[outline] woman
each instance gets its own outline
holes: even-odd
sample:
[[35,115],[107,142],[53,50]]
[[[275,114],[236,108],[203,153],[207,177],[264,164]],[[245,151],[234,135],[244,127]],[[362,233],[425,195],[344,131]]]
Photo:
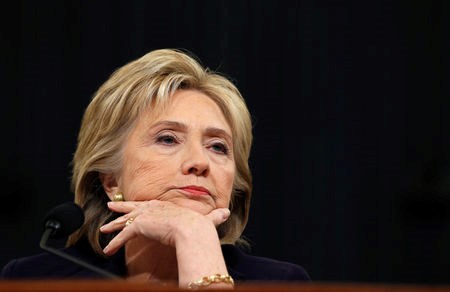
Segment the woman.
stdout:
[[[232,287],[233,281],[266,280],[310,280],[305,271],[298,265],[247,255],[238,248],[240,237],[248,219],[252,183],[248,161],[252,140],[250,115],[243,99],[236,87],[223,76],[205,69],[194,59],[183,51],[164,49],[151,52],[117,70],[98,90],[85,112],[80,130],[77,149],[74,156],[72,184],[76,203],[83,207],[86,219],[84,225],[69,238],[66,251],[122,276],[150,281],[176,282],[181,287],[213,286],[218,288]],[[84,277],[95,276],[82,268],[73,266],[46,253],[37,256],[10,262],[3,270],[3,277]],[[29,269],[40,262],[45,263],[46,269]]]

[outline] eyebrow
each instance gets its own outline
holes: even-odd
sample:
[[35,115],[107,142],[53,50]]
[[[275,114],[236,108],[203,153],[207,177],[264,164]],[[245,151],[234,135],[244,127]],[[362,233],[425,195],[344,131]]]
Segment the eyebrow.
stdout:
[[[151,126],[151,128],[163,127],[167,127],[183,131],[187,131],[188,127],[186,124],[180,122],[174,121],[163,120],[158,122]],[[207,127],[205,133],[209,136],[217,136],[224,137],[231,145],[232,143],[232,137],[228,132],[223,129],[215,127]]]
[[165,121],[160,121],[152,125],[151,128],[152,128],[163,127],[161,126],[177,129],[184,130],[184,131],[188,129],[187,125],[179,122],[173,121],[169,121],[163,120]]
[[215,136],[224,137],[232,146],[232,140],[233,142],[231,135],[229,134],[224,130],[219,128],[213,127],[209,127],[206,129],[206,133],[210,136]]

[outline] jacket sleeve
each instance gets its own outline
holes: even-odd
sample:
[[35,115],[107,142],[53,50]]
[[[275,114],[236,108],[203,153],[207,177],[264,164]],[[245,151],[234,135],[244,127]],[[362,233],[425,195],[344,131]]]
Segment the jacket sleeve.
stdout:
[[0,279],[7,279],[14,278],[14,269],[17,262],[17,260],[11,260],[10,262],[5,265],[2,269],[2,270],[0,274]]
[[285,280],[290,281],[298,281],[307,282],[311,281],[311,279],[309,275],[304,268],[298,265],[290,265],[289,270],[288,268],[285,272]]

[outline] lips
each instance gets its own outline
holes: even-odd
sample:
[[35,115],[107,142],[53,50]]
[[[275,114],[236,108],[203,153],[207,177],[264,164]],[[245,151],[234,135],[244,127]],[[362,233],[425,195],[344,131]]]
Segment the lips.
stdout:
[[183,187],[180,187],[179,189],[194,195],[210,195],[209,191],[205,188],[200,186],[187,186]]

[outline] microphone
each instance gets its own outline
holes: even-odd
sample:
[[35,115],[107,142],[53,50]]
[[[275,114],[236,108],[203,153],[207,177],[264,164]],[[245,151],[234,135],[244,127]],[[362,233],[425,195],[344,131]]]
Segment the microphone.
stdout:
[[46,214],[44,221],[44,227],[45,229],[39,245],[44,250],[94,272],[109,278],[118,280],[123,279],[118,276],[70,255],[47,245],[49,238],[63,238],[71,234],[81,227],[84,222],[84,212],[78,205],[72,202],[67,202],[55,207]]

